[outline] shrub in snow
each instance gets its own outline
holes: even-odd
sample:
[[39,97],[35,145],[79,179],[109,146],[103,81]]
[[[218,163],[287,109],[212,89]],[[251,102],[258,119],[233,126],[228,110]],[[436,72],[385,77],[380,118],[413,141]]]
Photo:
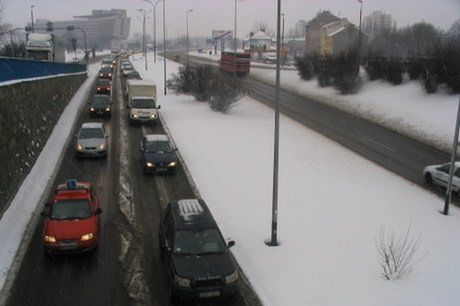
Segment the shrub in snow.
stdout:
[[431,94],[436,93],[438,88],[438,78],[436,73],[434,67],[427,65],[424,69],[420,80],[423,87],[426,93]]
[[212,110],[221,112],[225,113],[241,98],[244,93],[241,83],[238,79],[234,79],[223,73],[217,73],[213,79],[211,83],[210,96],[208,101],[210,106]]
[[399,58],[391,58],[386,62],[386,66],[384,70],[386,80],[394,85],[398,85],[402,83],[403,64]]
[[418,258],[415,256],[418,251],[421,243],[421,238],[420,234],[416,237],[412,237],[410,232],[411,226],[409,226],[405,234],[404,234],[397,238],[393,232],[387,232],[384,227],[382,227],[379,238],[375,241],[378,257],[379,264],[382,269],[382,276],[389,280],[394,280],[406,277],[416,269],[416,264],[420,262],[426,255]]
[[295,66],[297,67],[299,75],[303,80],[310,80],[314,75],[315,74],[314,69],[314,62],[317,60],[315,55],[312,55],[306,54],[302,57],[296,57],[295,62]]
[[371,81],[380,79],[384,79],[386,66],[387,62],[387,58],[383,56],[370,53],[368,57],[368,60],[366,66],[365,64],[365,69],[369,78]]
[[334,62],[333,58],[329,56],[326,56],[322,58],[318,61],[317,71],[318,70],[317,74],[318,84],[322,87],[324,87],[331,86],[333,82],[334,68],[333,69]]
[[358,54],[357,50],[350,50],[347,52],[343,52],[338,55],[334,57],[332,66],[334,70],[333,77],[333,86],[340,91],[341,94],[351,94],[356,92],[360,84],[360,79],[358,73]]
[[194,66],[192,75],[194,76],[192,80],[191,89],[191,94],[195,97],[197,101],[205,101],[209,100],[210,96],[211,83],[218,73],[217,69],[211,66],[207,65]]
[[178,93],[187,94],[191,94],[192,92],[192,81],[194,78],[194,69],[190,66],[183,66],[178,69],[178,73],[173,75],[172,78],[167,81],[167,85],[170,89],[174,90]]
[[407,63],[407,70],[409,77],[410,80],[416,80],[420,78],[423,72],[424,68],[424,63],[422,59],[418,56],[412,56],[408,58]]

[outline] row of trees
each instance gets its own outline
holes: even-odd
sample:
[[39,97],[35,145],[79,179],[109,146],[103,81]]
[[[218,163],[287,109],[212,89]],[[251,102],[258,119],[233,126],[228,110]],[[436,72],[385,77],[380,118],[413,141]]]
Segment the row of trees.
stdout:
[[434,28],[431,24],[421,23],[399,30],[390,30],[382,32],[370,41],[368,45],[363,46],[362,57],[360,58],[356,47],[334,56],[319,56],[315,54],[308,54],[301,58],[296,58],[296,64],[301,78],[307,80],[316,77],[320,86],[333,86],[343,94],[349,94],[357,91],[361,82],[358,71],[359,65],[363,65],[370,80],[383,80],[398,85],[402,83],[406,74],[410,80],[418,80],[427,93],[432,93],[436,92],[440,84],[444,84],[453,93],[460,93],[460,21],[453,25],[451,31],[443,32]]
[[212,110],[226,113],[241,97],[244,93],[241,83],[239,79],[235,79],[214,67],[208,65],[190,66],[184,66],[179,68],[178,73],[168,80],[168,88],[175,90],[177,93],[193,95],[197,101],[203,102],[207,102]]

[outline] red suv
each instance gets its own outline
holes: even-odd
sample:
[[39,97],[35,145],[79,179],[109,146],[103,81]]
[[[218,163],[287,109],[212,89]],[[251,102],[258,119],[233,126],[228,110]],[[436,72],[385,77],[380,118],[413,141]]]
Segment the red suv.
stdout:
[[72,179],[58,186],[55,192],[52,203],[45,204],[45,211],[40,214],[46,217],[43,235],[43,241],[46,252],[53,253],[87,251],[95,249],[97,246],[99,238],[99,215],[102,211],[99,206],[99,200],[91,184],[87,182],[80,182]]

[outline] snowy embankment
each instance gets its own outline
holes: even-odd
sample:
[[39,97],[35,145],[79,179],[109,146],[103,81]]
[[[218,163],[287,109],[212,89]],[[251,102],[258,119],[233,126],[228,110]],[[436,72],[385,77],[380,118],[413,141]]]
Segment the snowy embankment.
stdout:
[[[330,87],[323,88],[319,87],[316,80],[307,81],[301,80],[296,71],[282,71],[281,76],[281,87],[287,90],[353,114],[368,120],[374,122],[426,144],[447,152],[451,151],[454,134],[454,130],[459,96],[440,93],[429,95],[424,92],[418,82],[410,81],[398,86],[394,86],[388,83],[380,81],[365,82],[357,94],[353,95],[339,95],[337,91]],[[253,68],[250,73],[251,77],[261,80],[270,84],[275,84],[275,71]]]
[[[246,96],[225,115],[211,111],[207,103],[199,103],[189,96],[170,94],[163,96],[163,62],[149,63],[149,72],[144,71],[143,62],[135,60],[134,64],[144,78],[157,82],[161,112],[188,167],[201,194],[208,204],[225,235],[235,239],[237,245],[231,250],[265,305],[379,306],[384,305],[422,306],[443,305],[460,305],[460,292],[457,287],[460,280],[460,209],[451,208],[451,216],[443,216],[437,212],[444,205],[438,197],[340,146],[285,116],[281,117],[279,212],[279,238],[282,245],[268,248],[263,242],[270,236],[273,150],[273,110]],[[421,235],[422,243],[415,257],[420,258],[426,254],[414,273],[405,279],[388,281],[382,278],[375,245],[383,226],[397,237],[405,232],[410,224],[412,236]],[[168,61],[168,73],[174,73],[180,65]]]
[[88,79],[83,83],[65,109],[34,165],[22,184],[7,210],[5,212],[0,220],[0,287],[3,292],[0,301],[1,305],[7,294],[3,290],[7,290],[11,283],[6,279],[11,268],[12,275],[19,266],[20,261],[34,232],[42,206],[50,189],[64,152],[71,140],[70,134],[76,121],[78,115],[84,106],[87,97],[90,92],[90,88],[96,77],[99,67],[99,62],[88,66]]

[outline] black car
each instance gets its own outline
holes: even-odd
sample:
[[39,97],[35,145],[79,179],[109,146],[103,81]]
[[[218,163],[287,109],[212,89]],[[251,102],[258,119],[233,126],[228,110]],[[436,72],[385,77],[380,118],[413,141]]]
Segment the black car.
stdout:
[[175,153],[176,149],[172,148],[168,139],[167,135],[157,134],[153,134],[151,135],[146,135],[142,138],[141,143],[139,149],[142,153],[141,162],[143,169],[144,174],[150,173],[169,172],[174,172],[176,168],[177,164],[177,157]]
[[112,80],[112,69],[109,67],[102,67],[99,72],[99,78],[102,79],[107,79]]
[[167,270],[170,284],[170,296],[172,301],[179,299],[206,298],[214,297],[231,296],[236,294],[238,290],[238,271],[228,249],[236,243],[233,241],[225,242],[220,231],[205,202],[200,199],[185,199],[168,204],[162,213],[159,234],[159,246],[163,263]]
[[90,108],[90,116],[99,116],[97,115],[110,117],[111,115],[111,107],[112,103],[108,95],[94,95],[90,103],[89,102]]
[[142,78],[139,73],[139,72],[134,70],[128,73],[127,72],[126,79],[136,79],[141,80]]

